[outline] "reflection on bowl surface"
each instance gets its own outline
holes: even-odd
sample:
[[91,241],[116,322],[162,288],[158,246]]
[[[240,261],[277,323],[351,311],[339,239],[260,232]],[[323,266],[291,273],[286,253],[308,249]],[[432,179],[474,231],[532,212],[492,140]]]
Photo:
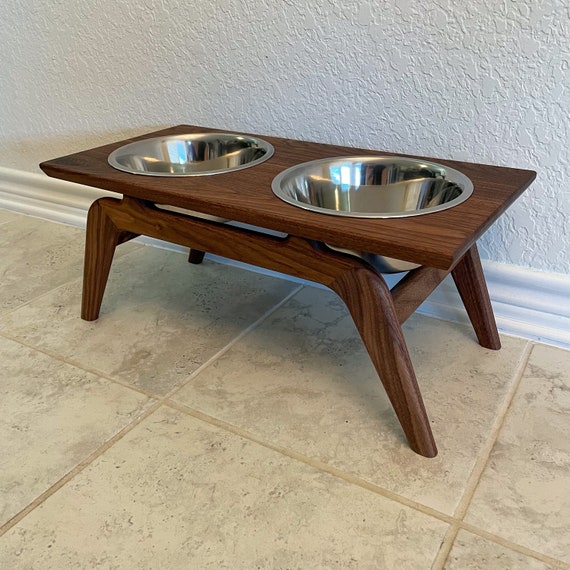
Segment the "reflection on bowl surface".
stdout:
[[472,194],[473,186],[469,178],[458,171],[442,165],[421,160],[402,157],[384,157],[357,156],[353,157],[340,157],[317,160],[297,165],[282,172],[273,180],[272,189],[277,196],[290,204],[320,213],[352,217],[375,218],[406,217],[430,213],[450,208],[465,201]]
[[189,176],[210,175],[231,172],[256,165],[270,158],[274,151],[273,146],[262,139],[236,134],[218,133],[201,133],[149,138],[122,146],[109,155],[108,161],[112,167],[129,173],[153,176]]

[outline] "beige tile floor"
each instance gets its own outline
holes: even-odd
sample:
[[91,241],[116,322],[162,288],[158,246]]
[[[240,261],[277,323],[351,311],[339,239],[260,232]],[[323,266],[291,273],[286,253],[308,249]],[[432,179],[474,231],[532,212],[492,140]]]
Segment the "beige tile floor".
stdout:
[[0,210],[0,569],[316,569],[570,569],[570,352],[503,336],[503,350],[494,352],[479,347],[470,328],[415,315],[403,327],[441,453],[432,461],[410,452],[385,395],[344,306],[328,291],[208,261],[199,266],[189,265],[181,254],[130,243],[119,248],[99,320],[89,324],[79,319],[83,231]]

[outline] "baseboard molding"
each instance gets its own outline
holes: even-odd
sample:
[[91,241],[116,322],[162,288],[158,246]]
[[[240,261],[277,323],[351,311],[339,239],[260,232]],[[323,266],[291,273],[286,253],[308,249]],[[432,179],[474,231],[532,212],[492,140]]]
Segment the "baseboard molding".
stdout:
[[51,178],[44,175],[0,167],[0,207],[9,210],[78,227],[85,227],[86,213],[91,203],[98,198],[106,196],[120,196],[115,193]]
[[[484,260],[483,265],[498,326],[501,333],[570,349],[570,275],[555,274]],[[106,191],[53,179],[43,175],[0,167],[0,208],[78,227],[85,227],[86,214],[91,202],[101,197],[118,195]],[[418,310],[423,314],[455,322],[469,322],[452,280],[448,277]],[[208,256],[214,261],[243,267],[250,270],[277,275],[262,269],[214,256]],[[141,238],[140,242],[179,251],[184,248],[149,238]],[[390,285],[398,279],[387,275],[387,280]]]

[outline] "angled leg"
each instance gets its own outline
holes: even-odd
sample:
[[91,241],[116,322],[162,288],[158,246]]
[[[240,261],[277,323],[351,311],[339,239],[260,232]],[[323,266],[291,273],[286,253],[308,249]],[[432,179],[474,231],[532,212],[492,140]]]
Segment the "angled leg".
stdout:
[[189,263],[194,264],[198,264],[202,263],[203,260],[205,255],[205,252],[191,248],[189,252],[188,261]]
[[501,348],[500,340],[479,255],[476,243],[465,254],[452,271],[452,275],[471,322],[481,346],[496,350]]
[[118,204],[117,199],[106,198],[95,201],[90,207],[87,220],[85,254],[81,317],[88,321],[96,320],[98,317],[116,246],[137,236],[137,234],[121,230],[115,226],[105,211],[105,205],[108,200]]
[[419,454],[428,457],[437,456],[437,450],[426,412],[390,291],[382,277],[370,268],[360,266],[343,273],[329,286],[342,298],[349,310],[392,404],[412,449]]

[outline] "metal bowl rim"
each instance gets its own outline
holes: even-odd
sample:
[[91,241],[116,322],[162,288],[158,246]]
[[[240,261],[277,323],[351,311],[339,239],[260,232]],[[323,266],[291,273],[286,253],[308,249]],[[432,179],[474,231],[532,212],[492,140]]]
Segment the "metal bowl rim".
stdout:
[[[260,138],[238,133],[212,132],[203,132],[199,133],[191,133],[176,135],[168,135],[146,138],[123,145],[109,154],[108,159],[109,165],[118,170],[132,174],[147,176],[164,177],[183,177],[206,176],[221,174],[242,170],[263,163],[274,155],[275,150],[272,144]],[[242,139],[254,142],[260,148],[266,151],[262,157],[248,163],[234,167],[207,171],[184,173],[175,173],[153,172],[136,170],[125,167],[117,162],[117,156],[123,153],[131,147],[135,147],[150,142],[156,141],[179,140],[197,140],[211,137],[220,137],[227,138]]]
[[[431,161],[396,155],[392,156],[355,155],[324,158],[301,163],[288,168],[277,175],[273,180],[271,185],[273,193],[282,200],[294,206],[317,213],[354,218],[380,219],[391,218],[404,218],[428,214],[446,210],[458,205],[467,200],[473,194],[473,184],[470,178],[461,172],[445,165]],[[419,210],[381,213],[353,212],[328,209],[300,202],[290,197],[283,192],[281,185],[284,179],[297,171],[301,171],[310,166],[328,163],[340,162],[340,161],[363,162],[404,162],[422,164],[443,169],[452,174],[457,178],[456,182],[463,184],[463,190],[460,196],[444,204]]]

